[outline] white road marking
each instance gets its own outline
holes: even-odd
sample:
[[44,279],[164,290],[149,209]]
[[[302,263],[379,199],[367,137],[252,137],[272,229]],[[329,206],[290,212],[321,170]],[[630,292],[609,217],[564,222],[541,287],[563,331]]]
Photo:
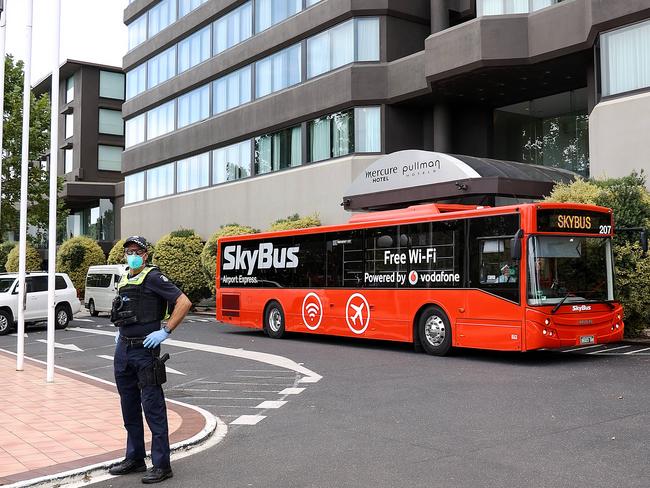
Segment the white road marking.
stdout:
[[298,383],[314,383],[318,382],[321,378],[313,377],[305,376],[307,377],[303,377],[298,380]]
[[286,388],[278,393],[281,395],[288,395],[299,394],[305,390],[305,388]]
[[[12,336],[17,337],[18,337],[18,334],[16,333],[12,333],[8,335]],[[24,337],[28,337],[28,334],[26,333],[24,333]]]
[[[65,349],[68,350],[80,352],[84,351],[77,346],[73,344],[63,344],[55,342],[54,345],[55,348]],[[37,342],[46,343],[47,345],[47,340],[43,339],[38,339]]]
[[[169,339],[165,341],[165,345],[174,346],[206,352],[247,359],[263,363],[280,368],[291,370],[306,376],[321,379],[320,375],[288,358],[282,356],[259,352],[198,343]],[[114,336],[114,332],[100,330],[80,328],[76,328],[77,330],[93,334]]]
[[604,349],[600,351],[596,351],[588,353],[592,355],[597,354],[614,351],[615,350],[619,350],[624,348],[628,348],[631,346],[627,345],[623,345],[625,346],[619,346],[614,348]]
[[645,348],[628,352],[624,353],[623,354],[627,355],[639,353],[643,351],[645,351],[650,350],[650,347],[646,347],[648,348]]
[[106,359],[112,361],[114,360],[114,357],[109,355],[97,355],[97,357],[104,359]]
[[287,403],[289,403],[286,401],[264,401],[255,407],[255,408],[264,409],[276,409],[281,407]]
[[267,416],[259,415],[242,415],[238,417],[238,418],[231,422],[231,425],[255,425],[264,419]]
[[584,346],[562,351],[564,353],[572,352],[577,351],[583,350],[600,347],[603,347],[603,344],[596,344],[598,345]]
[[71,320],[75,321],[88,322],[94,322],[93,320],[89,319],[74,318]]

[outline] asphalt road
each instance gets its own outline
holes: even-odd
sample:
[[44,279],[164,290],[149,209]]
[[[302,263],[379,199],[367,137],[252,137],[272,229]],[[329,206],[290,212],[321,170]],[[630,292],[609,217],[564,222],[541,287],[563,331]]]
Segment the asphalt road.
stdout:
[[[619,344],[573,350],[519,354],[458,350],[453,356],[440,358],[417,353],[403,344],[293,334],[276,341],[259,332],[217,324],[210,318],[193,316],[172,335],[174,340],[192,344],[165,346],[171,357],[167,397],[201,406],[228,424],[228,432],[219,445],[174,462],[174,478],[165,482],[165,487],[426,487],[637,487],[650,487],[648,439],[650,431],[650,345]],[[74,344],[84,351],[57,349],[57,364],[111,380],[113,338],[102,333],[114,331],[106,319],[79,316],[66,331],[57,332],[57,343]],[[203,345],[222,346],[234,351],[255,351],[286,357],[323,377],[317,383],[301,383],[304,373],[251,359],[216,353]],[[28,330],[26,356],[45,358],[44,328]],[[92,484],[97,487],[129,487],[140,481],[137,474]],[[0,348],[15,350],[15,336],[0,337]],[[258,420],[252,425],[238,425],[241,416]]]

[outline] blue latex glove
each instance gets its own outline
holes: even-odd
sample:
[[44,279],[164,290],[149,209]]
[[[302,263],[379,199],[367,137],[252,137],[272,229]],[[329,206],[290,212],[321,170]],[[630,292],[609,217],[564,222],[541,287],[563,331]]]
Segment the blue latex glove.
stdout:
[[154,348],[159,346],[162,342],[168,338],[170,334],[163,330],[164,329],[160,329],[146,336],[145,340],[143,342],[143,346],[147,348]]
[[118,330],[115,336],[115,343],[117,344],[119,340],[120,335],[119,330]]

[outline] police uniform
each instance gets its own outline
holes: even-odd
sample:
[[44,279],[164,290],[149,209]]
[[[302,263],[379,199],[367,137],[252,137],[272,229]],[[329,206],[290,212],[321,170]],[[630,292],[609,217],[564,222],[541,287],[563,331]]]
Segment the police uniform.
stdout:
[[154,468],[170,470],[170,453],[166,405],[162,386],[150,380],[154,362],[160,355],[160,346],[153,348],[144,348],[143,343],[147,335],[160,329],[169,304],[174,304],[182,293],[175,285],[156,268],[147,266],[138,275],[130,276],[128,272],[124,275],[118,285],[118,297],[112,313],[112,319],[119,330],[114,359],[114,371],[117,388],[120,395],[122,413],[127,435],[126,460],[133,460],[144,468],[145,449],[144,430],[142,416],[143,409],[152,437],[151,455]]

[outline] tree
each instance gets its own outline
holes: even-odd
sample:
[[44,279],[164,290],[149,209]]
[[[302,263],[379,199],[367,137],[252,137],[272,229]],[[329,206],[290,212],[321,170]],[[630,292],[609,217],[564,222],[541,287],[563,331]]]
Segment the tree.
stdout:
[[[19,227],[20,182],[22,145],[22,107],[24,74],[22,61],[15,62],[11,55],[7,55],[5,61],[5,94],[2,173],[2,190],[0,232],[17,231]],[[30,164],[28,188],[28,223],[36,229],[36,235],[29,238],[38,245],[46,241],[49,218],[49,172],[39,164]],[[29,161],[33,163],[38,162],[49,152],[50,140],[50,96],[45,94],[37,98],[31,93]],[[64,207],[64,202],[59,198],[58,203],[57,218],[59,223],[64,222],[68,212]],[[57,192],[62,191],[63,179],[59,177]]]

